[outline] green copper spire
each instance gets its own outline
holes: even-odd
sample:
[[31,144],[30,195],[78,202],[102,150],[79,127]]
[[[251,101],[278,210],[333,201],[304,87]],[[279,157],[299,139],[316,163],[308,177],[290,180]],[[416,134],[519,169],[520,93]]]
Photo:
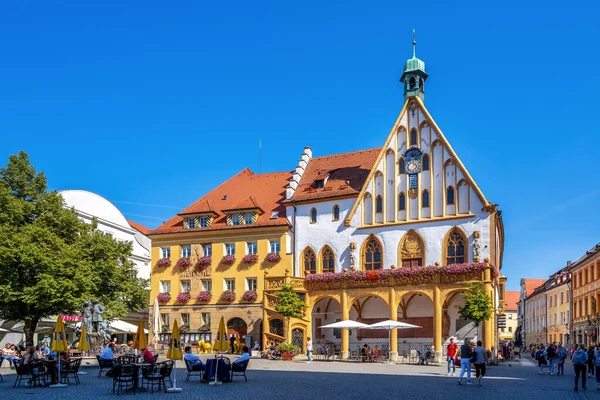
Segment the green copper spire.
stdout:
[[414,28],[413,31],[413,57],[407,61],[404,66],[403,73],[400,80],[404,85],[404,94],[405,100],[410,97],[417,96],[424,100],[424,83],[428,76],[425,70],[425,63],[416,57],[416,33]]

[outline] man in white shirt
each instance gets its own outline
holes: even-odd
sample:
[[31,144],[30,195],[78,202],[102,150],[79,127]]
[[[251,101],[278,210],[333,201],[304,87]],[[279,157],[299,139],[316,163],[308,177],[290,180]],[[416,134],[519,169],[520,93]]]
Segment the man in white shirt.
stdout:
[[244,346],[242,351],[243,351],[242,355],[236,360],[232,363],[235,364],[241,365],[239,364],[241,364],[245,361],[250,359],[249,350],[250,349],[246,346]]
[[206,367],[202,362],[199,356],[192,353],[192,351],[191,346],[186,346],[184,350],[184,359],[192,365],[191,369],[195,371],[203,371],[207,368]]

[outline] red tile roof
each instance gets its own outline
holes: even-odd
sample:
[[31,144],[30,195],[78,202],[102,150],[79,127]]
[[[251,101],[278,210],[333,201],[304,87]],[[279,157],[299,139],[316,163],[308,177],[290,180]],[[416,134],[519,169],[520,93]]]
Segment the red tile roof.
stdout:
[[522,280],[524,280],[527,296],[531,295],[535,289],[536,289],[545,283],[547,281],[544,279],[530,279],[526,278]]
[[151,232],[151,229],[148,228],[143,226],[142,225],[130,220],[127,220],[131,227],[137,230],[142,233],[142,234],[147,235]]
[[505,294],[505,311],[512,311],[516,312],[518,308],[517,307],[517,303],[519,302],[520,298],[520,292],[518,291],[506,291]]
[[245,198],[240,201],[234,205],[231,209],[225,210],[222,211],[248,210],[258,209],[262,212],[264,212],[260,207],[256,201],[252,196]]
[[[326,156],[312,158],[309,162],[307,167],[291,200],[296,201],[301,201],[353,195],[357,195],[361,190],[381,150],[379,147],[374,149],[362,150]],[[326,180],[324,188],[314,188],[314,182],[318,180]]]
[[[250,169],[246,168],[208,193],[178,214],[151,232],[151,234],[162,234],[166,233],[234,229],[262,226],[268,226],[289,225],[286,215],[285,207],[282,203],[285,198],[285,187],[289,184],[292,174],[291,172],[280,172],[260,174],[254,174]],[[226,210],[239,209],[238,204],[257,206],[265,212],[259,216],[257,223],[252,225],[226,226]],[[213,211],[217,214],[210,228],[183,229],[183,215],[203,213]],[[274,211],[279,211],[278,216],[272,219],[271,216]]]

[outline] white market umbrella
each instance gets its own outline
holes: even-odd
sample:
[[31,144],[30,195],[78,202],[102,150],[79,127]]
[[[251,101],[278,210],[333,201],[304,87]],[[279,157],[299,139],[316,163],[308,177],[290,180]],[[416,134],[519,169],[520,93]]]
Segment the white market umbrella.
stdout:
[[156,344],[158,343],[158,339],[160,331],[160,326],[161,320],[160,315],[159,304],[157,298],[155,298],[153,309],[153,330],[155,347],[157,347]]
[[319,327],[320,328],[330,328],[347,329],[367,328],[369,325],[355,321],[351,320],[342,320],[344,321],[340,321]]
[[[375,329],[388,330],[389,340],[389,348],[391,352],[391,329],[403,329],[422,328],[422,327],[402,322],[390,320],[380,322],[367,326],[363,329]],[[390,358],[388,354],[388,363],[390,362]]]

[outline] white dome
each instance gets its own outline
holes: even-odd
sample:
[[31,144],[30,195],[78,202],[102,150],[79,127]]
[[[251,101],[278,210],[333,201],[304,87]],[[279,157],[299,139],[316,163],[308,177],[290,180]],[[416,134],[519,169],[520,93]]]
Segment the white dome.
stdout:
[[62,196],[67,207],[72,208],[78,211],[98,218],[123,227],[130,228],[130,226],[123,214],[119,210],[118,208],[105,198],[95,193],[83,190],[66,190],[58,192]]

